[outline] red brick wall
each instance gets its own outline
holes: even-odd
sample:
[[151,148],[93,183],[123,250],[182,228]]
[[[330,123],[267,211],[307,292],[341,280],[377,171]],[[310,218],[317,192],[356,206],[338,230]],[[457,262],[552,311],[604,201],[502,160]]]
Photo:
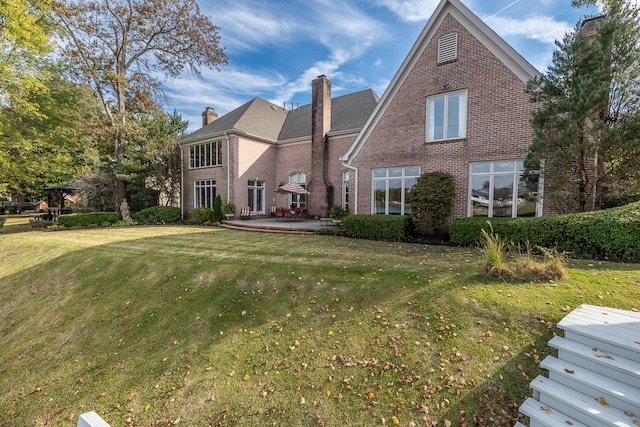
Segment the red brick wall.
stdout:
[[[469,169],[469,162],[479,161],[524,158],[534,135],[529,122],[533,108],[525,91],[526,84],[519,79],[496,57],[450,15],[448,15],[403,83],[352,164],[359,169],[359,213],[371,213],[371,169],[380,167],[421,166],[421,172],[442,171],[452,174],[456,181],[456,192],[453,217],[467,216]],[[425,143],[426,104],[427,96],[467,89],[467,137],[459,140],[431,143]],[[453,62],[437,66],[437,49],[438,37],[453,31],[458,32],[458,59]]]

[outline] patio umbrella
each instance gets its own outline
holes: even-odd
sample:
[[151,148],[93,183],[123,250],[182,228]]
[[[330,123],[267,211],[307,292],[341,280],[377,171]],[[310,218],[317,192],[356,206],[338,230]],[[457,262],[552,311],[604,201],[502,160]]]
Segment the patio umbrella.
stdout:
[[310,192],[308,191],[303,187],[299,184],[294,182],[290,182],[288,183],[283,185],[277,188],[275,191],[279,193],[290,194],[310,194]]

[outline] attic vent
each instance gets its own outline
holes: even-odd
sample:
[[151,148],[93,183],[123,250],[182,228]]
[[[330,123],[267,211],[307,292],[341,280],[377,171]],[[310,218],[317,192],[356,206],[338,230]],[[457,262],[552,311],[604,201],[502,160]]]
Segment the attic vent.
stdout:
[[438,41],[438,56],[437,60],[438,64],[446,62],[453,61],[457,59],[457,43],[458,37],[457,33],[450,33],[442,36]]

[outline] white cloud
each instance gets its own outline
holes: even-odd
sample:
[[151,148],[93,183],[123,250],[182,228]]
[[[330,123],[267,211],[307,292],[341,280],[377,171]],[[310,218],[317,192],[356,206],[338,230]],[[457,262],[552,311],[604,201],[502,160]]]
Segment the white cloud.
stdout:
[[399,17],[401,20],[409,22],[419,22],[426,21],[429,19],[439,3],[439,0],[378,0],[376,3],[387,8]]
[[527,38],[545,43],[553,44],[555,40],[559,40],[563,38],[566,32],[571,30],[573,26],[564,21],[558,21],[551,17],[545,16],[539,16],[529,17],[522,19],[516,19],[508,17],[498,16],[494,16],[489,18],[483,18],[488,25],[502,37],[517,36],[522,36]]

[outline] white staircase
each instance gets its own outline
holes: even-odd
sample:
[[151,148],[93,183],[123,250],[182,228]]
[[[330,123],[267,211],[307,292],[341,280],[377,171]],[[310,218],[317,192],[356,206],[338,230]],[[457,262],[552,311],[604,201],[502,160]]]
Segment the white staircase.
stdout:
[[549,371],[549,377],[539,376],[532,381],[533,398],[528,398],[520,408],[520,412],[530,418],[530,427],[547,426],[640,427],[640,313],[583,304],[558,323],[558,328],[564,330],[564,338],[556,336],[548,344],[558,350],[558,357],[547,356],[540,365]]

